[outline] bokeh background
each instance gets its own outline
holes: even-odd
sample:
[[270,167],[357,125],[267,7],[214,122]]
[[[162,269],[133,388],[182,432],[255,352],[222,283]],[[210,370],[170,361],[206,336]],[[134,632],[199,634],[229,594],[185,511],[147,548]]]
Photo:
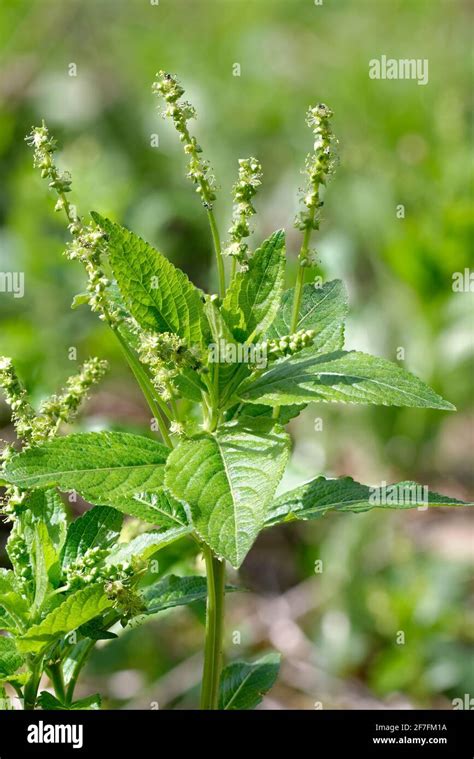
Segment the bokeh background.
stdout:
[[[176,135],[157,113],[151,86],[156,69],[165,68],[179,75],[200,115],[194,129],[215,171],[221,189],[215,210],[223,232],[230,224],[230,193],[238,158],[254,154],[263,162],[264,184],[258,196],[254,242],[281,226],[288,228],[288,255],[294,263],[300,237],[292,228],[302,163],[312,141],[303,119],[308,105],[326,101],[335,112],[334,127],[340,142],[340,166],[327,191],[324,223],[316,240],[323,276],[344,278],[350,294],[347,345],[396,360],[404,348],[404,364],[457,406],[457,413],[422,410],[312,405],[291,426],[295,455],[284,486],[289,487],[319,473],[348,474],[371,485],[413,478],[443,493],[465,498],[473,495],[472,293],[452,291],[452,275],[471,265],[473,210],[469,179],[472,145],[469,123],[472,107],[472,20],[465,0],[280,0],[3,0],[0,9],[0,270],[25,272],[25,297],[0,292],[0,353],[12,356],[36,401],[56,390],[87,356],[108,358],[113,370],[89,403],[78,427],[148,431],[150,417],[109,332],[87,309],[70,310],[71,299],[84,285],[82,269],[62,256],[67,235],[50,194],[33,167],[24,135],[44,118],[62,145],[60,164],[73,172],[73,200],[82,214],[93,208],[130,226],[182,267],[200,287],[216,287],[206,218],[185,176],[185,162]],[[282,677],[261,708],[451,708],[452,700],[474,692],[472,587],[473,525],[466,509],[328,516],[319,522],[279,528],[260,537],[239,575],[250,592],[228,598],[226,656],[249,658],[273,646],[283,652]],[[201,668],[202,608],[174,611],[101,646],[92,659],[82,684],[84,694],[100,690],[111,708],[194,707]],[[381,57],[429,59],[429,83],[369,79],[368,61]],[[199,570],[199,559],[191,555],[183,561],[171,548],[161,564],[176,571]],[[0,436],[11,438],[8,409],[0,404]],[[69,347],[77,348],[77,361],[69,360]],[[0,560],[5,563],[3,525]],[[315,573],[316,561],[322,560],[323,572]],[[401,203],[406,217],[396,217]]]

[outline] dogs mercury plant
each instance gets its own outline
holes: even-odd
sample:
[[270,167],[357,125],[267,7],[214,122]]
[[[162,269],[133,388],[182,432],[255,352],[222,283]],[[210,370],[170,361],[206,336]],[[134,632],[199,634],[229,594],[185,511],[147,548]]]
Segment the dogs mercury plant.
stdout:
[[[257,158],[240,159],[238,179],[233,189],[234,208],[228,243],[223,250],[215,217],[216,182],[187,123],[196,115],[176,77],[160,71],[152,89],[165,103],[163,115],[173,121],[188,158],[188,173],[206,210],[216,261],[219,294],[204,294],[161,253],[130,230],[96,212],[84,223],[69,201],[72,183],[69,173],[59,172],[53,159],[57,147],[45,124],[33,129],[27,140],[34,149],[34,161],[57,198],[55,210],[64,212],[71,237],[65,255],[84,264],[88,290],[75,297],[73,308],[86,302],[112,330],[150,408],[162,441],[129,433],[106,431],[58,435],[62,422],[70,423],[91,387],[102,378],[107,365],[91,358],[60,394],[44,401],[36,412],[8,357],[0,360],[0,385],[11,408],[20,448],[7,444],[2,454],[3,513],[13,524],[7,547],[12,569],[0,571],[0,695],[6,699],[6,683],[23,699],[25,708],[99,709],[100,696],[74,697],[78,678],[97,640],[116,638],[117,625],[139,624],[162,610],[206,599],[206,612],[201,709],[254,709],[277,678],[280,656],[272,652],[254,662],[223,662],[224,597],[236,588],[226,585],[226,563],[238,570],[260,532],[289,521],[318,519],[329,512],[362,512],[376,507],[461,506],[464,502],[429,491],[422,504],[415,482],[398,483],[387,500],[382,489],[359,484],[349,477],[328,478],[320,474],[287,493],[275,496],[289,458],[291,445],[285,425],[312,401],[403,406],[453,411],[455,407],[413,375],[386,360],[343,347],[347,299],[342,282],[305,281],[315,261],[310,249],[311,234],[320,226],[321,190],[334,169],[336,141],[331,130],[332,111],[323,103],[309,109],[306,120],[314,135],[314,145],[305,162],[306,185],[295,224],[302,234],[295,286],[285,290],[286,259],[284,230],[278,230],[252,251],[247,241],[253,199],[263,176]],[[193,552],[203,554],[207,575],[178,576],[150,569],[152,557],[176,541],[188,541]],[[91,506],[82,516],[70,521],[60,493],[79,493]],[[122,525],[125,513],[144,524],[140,529]],[[38,689],[47,676],[55,694]],[[223,345],[236,349],[223,355],[214,347]]]

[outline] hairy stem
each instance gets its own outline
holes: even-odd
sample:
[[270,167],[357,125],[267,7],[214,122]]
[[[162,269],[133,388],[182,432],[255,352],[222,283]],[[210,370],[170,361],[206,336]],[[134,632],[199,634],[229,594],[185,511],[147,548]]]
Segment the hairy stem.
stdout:
[[207,575],[207,589],[206,635],[204,657],[204,663],[201,694],[201,710],[216,710],[218,706],[220,676],[222,665],[222,652],[224,609],[225,577],[225,562],[220,560],[214,555],[209,547],[205,546],[204,553]]

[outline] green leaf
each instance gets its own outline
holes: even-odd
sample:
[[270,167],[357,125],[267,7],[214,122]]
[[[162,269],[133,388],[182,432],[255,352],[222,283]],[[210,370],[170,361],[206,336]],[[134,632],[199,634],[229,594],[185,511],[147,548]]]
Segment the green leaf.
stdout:
[[205,433],[181,442],[170,454],[166,467],[165,484],[175,497],[184,500],[190,506],[195,529],[218,556],[226,558],[235,568],[239,567],[263,525],[267,508],[284,470],[288,455],[288,436],[278,425],[274,426],[271,420],[253,420],[225,423],[213,434]]
[[5,682],[7,678],[15,673],[24,664],[24,658],[17,648],[16,642],[13,638],[2,636],[0,636],[0,682]]
[[123,521],[123,515],[115,509],[107,506],[95,506],[71,523],[69,527],[63,554],[63,567],[66,567],[88,550],[96,547],[103,548],[110,548],[119,537]]
[[180,577],[175,575],[170,575],[165,578],[160,580],[141,591],[141,595],[147,609],[147,614],[154,614],[163,610],[174,607],[183,605],[187,605],[200,600],[205,600],[207,596],[207,583],[205,577],[197,576]]
[[101,703],[101,698],[98,693],[76,701],[70,704],[65,704],[50,693],[46,691],[42,691],[38,697],[37,702],[42,710],[96,710],[100,709]]
[[154,493],[145,492],[141,493],[137,493],[122,502],[125,508],[133,502],[144,509],[149,513],[153,513],[153,523],[162,528],[187,527],[192,523],[191,515],[187,506],[178,501],[164,488],[159,488]]
[[280,663],[280,655],[272,653],[265,656],[253,663],[249,663],[242,661],[233,662],[224,669],[221,676],[219,700],[219,710],[252,710],[261,702],[263,697],[271,688],[277,679]]
[[344,321],[348,311],[347,295],[343,283],[339,280],[333,280],[318,287],[309,283],[304,285],[303,289],[299,316],[295,330],[291,330],[291,325],[294,296],[294,289],[285,291],[277,315],[268,332],[267,339],[273,339],[289,335],[293,331],[312,329],[316,332],[313,345],[313,351],[319,353],[329,353],[343,348],[344,342]]
[[56,639],[64,636],[99,615],[108,608],[112,607],[112,602],[105,594],[102,585],[95,584],[80,590],[70,595],[38,624],[32,626],[24,636],[18,640],[18,647],[21,652],[39,652]]
[[192,526],[174,528],[161,532],[154,532],[142,533],[127,543],[118,544],[116,548],[107,556],[105,563],[108,565],[114,565],[131,561],[133,559],[139,559],[146,560],[158,551],[192,532]]
[[283,289],[285,262],[285,235],[283,230],[278,230],[270,237],[262,245],[251,257],[248,270],[238,273],[232,282],[223,301],[222,312],[225,319],[235,337],[242,341],[251,342],[259,335],[265,332],[272,322],[278,310]]
[[16,629],[19,623],[25,621],[28,617],[29,608],[26,600],[22,595],[13,571],[0,568],[0,629],[7,630]]
[[31,553],[33,568],[37,567],[38,563],[42,563],[51,583],[56,586],[60,578],[60,555],[66,538],[67,526],[67,519],[64,504],[56,491],[49,489],[35,491],[28,494],[23,508],[19,516],[22,534],[28,546],[33,549]]
[[125,303],[132,315],[145,330],[160,332],[173,332],[185,339],[188,345],[198,344],[203,345],[207,344],[207,325],[205,320],[202,301],[199,292],[184,273],[178,269],[150,245],[137,235],[96,213],[92,213],[93,220],[106,232],[108,239],[107,248],[112,269]]
[[372,487],[358,483],[349,477],[330,479],[320,476],[282,495],[275,500],[268,512],[265,526],[269,527],[284,522],[314,519],[322,516],[331,510],[346,512],[363,512],[375,508],[404,509],[431,506],[473,506],[474,502],[465,502],[430,491],[426,487],[410,481],[406,481],[390,485],[384,484],[380,487]]
[[[128,511],[121,508],[121,499],[143,490],[154,489],[162,484],[165,462],[170,449],[153,440],[132,434],[115,432],[92,432],[57,438],[40,447],[30,449],[12,457],[6,466],[5,473],[10,482],[24,488],[42,487],[55,485],[64,490],[73,490],[80,493],[86,500]],[[154,513],[138,505],[133,515],[153,522]]]
[[[238,349],[238,342],[234,337],[216,303],[208,298],[204,308],[210,327],[213,343],[208,345],[208,360],[212,371],[218,370],[218,394],[220,398],[229,396],[234,388],[251,373],[248,364],[232,360],[239,356]],[[229,360],[227,352],[232,349],[231,360]]]
[[[245,403],[240,405],[240,407],[236,413],[238,418],[245,417],[262,418],[272,418],[273,412],[273,407],[260,404]],[[280,424],[285,425],[292,419],[298,416],[306,406],[306,404],[294,404],[280,407],[280,411],[278,421]]]
[[175,377],[173,381],[180,395],[187,399],[197,403],[202,402],[202,391],[206,391],[206,387],[201,381],[197,372],[190,368],[185,368]]
[[328,401],[351,403],[386,405],[454,410],[454,406],[437,394],[422,381],[398,366],[384,359],[354,351],[348,352],[340,351],[325,355],[316,355],[311,347],[295,356],[282,360],[252,383],[248,383],[240,391],[241,398],[246,401],[274,406],[286,404]]

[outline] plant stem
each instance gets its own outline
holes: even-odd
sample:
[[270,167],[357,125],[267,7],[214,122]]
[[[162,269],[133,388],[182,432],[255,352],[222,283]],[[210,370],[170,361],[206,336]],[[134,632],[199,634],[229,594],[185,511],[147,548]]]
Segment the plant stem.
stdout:
[[49,666],[47,671],[49,675],[57,697],[64,704],[66,700],[66,694],[64,681],[63,674],[60,662],[55,662]]
[[34,710],[36,703],[37,694],[42,672],[42,659],[34,660],[34,659],[29,663],[30,677],[24,688],[24,710]]
[[67,686],[65,697],[65,702],[68,706],[72,703],[75,689],[80,672],[84,665],[96,642],[95,640],[90,640],[88,644],[80,654],[77,660],[72,674]]
[[225,578],[225,562],[220,560],[214,555],[209,547],[205,546],[204,551],[207,574],[207,589],[206,636],[205,644],[203,673],[201,695],[201,710],[216,710],[218,706],[219,688],[222,663],[222,651],[224,608]]
[[111,325],[112,329],[120,344],[131,369],[139,385],[152,413],[158,424],[161,434],[166,445],[171,448],[173,447],[162,413],[166,414],[170,419],[170,413],[165,403],[157,396],[149,379],[145,371],[133,352],[120,334],[119,330]]
[[[291,322],[290,333],[294,333],[297,327],[303,289],[306,266],[300,265],[308,252],[312,231],[312,224],[305,229],[305,231],[302,244],[298,258],[299,266],[295,287]],[[310,221],[314,218],[314,210],[313,208]]]
[[214,214],[212,210],[208,208],[207,213],[210,226],[215,251],[218,274],[219,286],[219,294],[222,299],[225,294],[225,273],[221,247],[220,238]]

